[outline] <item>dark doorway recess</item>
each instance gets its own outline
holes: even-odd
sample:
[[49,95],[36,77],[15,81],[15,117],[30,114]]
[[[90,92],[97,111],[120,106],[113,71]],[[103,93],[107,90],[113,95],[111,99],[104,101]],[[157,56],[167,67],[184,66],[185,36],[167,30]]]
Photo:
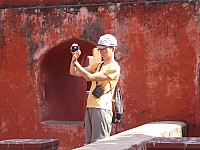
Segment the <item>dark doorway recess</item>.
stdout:
[[95,46],[89,42],[74,38],[62,43],[48,51],[43,58],[40,66],[39,77],[39,81],[38,79],[39,84],[40,110],[41,121],[45,121],[52,122],[58,121],[63,122],[63,121],[72,122],[83,121],[84,119],[85,108],[86,102],[86,98],[87,82],[82,78],[69,75],[69,68],[71,60],[71,56],[70,47],[73,43],[77,43],[80,45],[82,53],[79,59],[79,61],[83,66],[87,66],[89,62],[87,56],[92,56],[92,51]]

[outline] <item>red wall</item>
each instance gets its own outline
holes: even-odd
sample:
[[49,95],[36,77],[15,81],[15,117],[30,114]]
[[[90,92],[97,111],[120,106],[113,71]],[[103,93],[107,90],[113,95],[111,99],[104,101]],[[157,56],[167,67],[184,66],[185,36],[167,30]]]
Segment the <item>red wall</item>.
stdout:
[[57,121],[83,121],[85,112],[86,100],[87,82],[82,78],[73,77],[69,75],[69,67],[71,59],[70,47],[73,43],[77,43],[81,46],[82,54],[79,59],[83,66],[85,66],[89,64],[87,57],[88,56],[92,55],[92,50],[95,46],[87,42],[82,41],[78,39],[71,39],[66,42],[62,43],[57,46],[53,48],[45,55],[40,64],[40,69],[38,79],[39,88],[38,90],[40,106],[39,107],[41,111],[41,120],[44,121],[54,120]]
[[[63,0],[35,0],[31,2],[29,1],[31,0],[3,0],[5,1],[0,1],[0,8],[7,8],[11,9],[21,7],[37,7],[37,6],[41,7],[48,6],[52,6],[63,7],[63,5],[82,5],[87,6],[87,4],[88,4],[97,5],[95,4],[102,5],[106,5],[110,3],[114,3],[118,2],[120,3],[129,2],[129,0],[122,0],[124,1],[118,0],[97,0]],[[140,3],[144,3],[144,1],[142,0],[135,0],[132,2]],[[147,1],[151,1],[153,0],[149,0]]]
[[[198,8],[194,9],[194,4],[181,3],[157,3],[153,5],[122,5],[118,4],[114,5],[96,6],[88,4],[87,7],[55,8],[10,9],[6,10],[0,10],[1,15],[0,20],[0,112],[0,140],[15,138],[58,138],[60,141],[60,149],[70,149],[80,146],[84,143],[84,128],[83,124],[85,100],[87,84],[82,79],[72,77],[68,74],[70,58],[69,48],[72,42],[76,42],[81,45],[83,52],[83,56],[80,60],[82,64],[88,64],[87,55],[91,55],[93,46],[98,40],[99,36],[105,33],[113,33],[120,43],[116,52],[116,58],[122,68],[121,77],[121,82],[125,106],[125,112],[122,122],[117,128],[113,128],[113,133],[129,129],[151,121],[162,120],[181,120],[187,122],[189,127],[189,136],[199,136],[200,125],[199,120],[199,76],[200,24]],[[26,1],[15,1],[16,6],[26,4]],[[6,2],[10,6],[9,0],[0,3],[3,8]],[[81,97],[77,91],[80,91]]]

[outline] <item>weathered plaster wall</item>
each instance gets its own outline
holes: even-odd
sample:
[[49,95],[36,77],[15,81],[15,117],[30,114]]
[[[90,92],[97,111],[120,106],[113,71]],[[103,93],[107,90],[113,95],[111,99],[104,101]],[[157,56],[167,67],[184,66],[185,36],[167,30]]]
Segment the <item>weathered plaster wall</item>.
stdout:
[[[199,42],[200,38],[200,14],[193,4],[185,3],[166,3],[154,5],[119,5],[121,4],[101,6],[90,5],[83,7],[76,6],[63,8],[5,9],[0,10],[0,107],[0,130],[1,132],[0,139],[19,138],[58,138],[60,141],[60,149],[71,149],[79,146],[84,143],[84,128],[82,124],[55,124],[41,123],[41,96],[39,84],[40,78],[40,68],[46,55],[53,51],[59,51],[57,59],[62,59],[66,64],[61,67],[67,67],[70,60],[69,46],[68,41],[73,38],[77,38],[90,43],[91,45],[96,43],[100,35],[107,33],[113,33],[120,43],[116,52],[116,58],[122,68],[121,81],[125,106],[125,112],[122,122],[117,128],[113,128],[113,133],[129,129],[148,122],[158,120],[183,120],[189,124],[189,136],[199,136],[199,100],[199,54],[200,46]],[[79,108],[77,108],[77,113],[71,116],[79,115]],[[69,107],[77,107],[72,102]],[[66,68],[66,77],[71,78],[68,74]],[[21,4],[26,1],[17,1]],[[53,69],[57,70],[56,64]],[[74,85],[70,83],[69,88]],[[66,56],[65,60],[62,55]],[[78,86],[77,89],[82,88]]]
[[[35,0],[30,3],[30,1],[28,0],[20,0],[20,2],[17,0],[3,0],[5,1],[0,1],[0,8],[7,8],[24,7],[35,7],[40,6],[38,7],[56,6],[54,5],[63,7],[63,5],[83,5],[92,4],[97,5],[95,4],[102,5],[102,4],[104,5],[106,4],[120,2],[118,3],[125,2],[130,2],[129,0],[122,0],[124,1],[118,0],[86,0],[54,0]],[[144,0],[135,0],[131,2],[144,3]],[[152,0],[147,0],[150,1],[154,1]]]

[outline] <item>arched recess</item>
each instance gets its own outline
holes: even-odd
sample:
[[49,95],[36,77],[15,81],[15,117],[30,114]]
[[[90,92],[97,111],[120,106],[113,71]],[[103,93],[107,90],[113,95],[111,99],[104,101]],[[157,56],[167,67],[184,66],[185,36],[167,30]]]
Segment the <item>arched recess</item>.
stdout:
[[71,60],[71,56],[70,47],[73,43],[77,43],[80,45],[82,53],[79,59],[79,61],[83,66],[87,66],[89,63],[88,56],[92,56],[92,51],[94,48],[96,46],[86,41],[74,38],[62,43],[48,51],[43,58],[40,67],[38,83],[39,83],[39,92],[40,102],[39,102],[41,121],[66,121],[70,122],[77,121],[83,121],[84,119],[86,100],[86,91],[88,87],[87,83],[84,79],[80,77],[76,77],[69,75],[69,68]]

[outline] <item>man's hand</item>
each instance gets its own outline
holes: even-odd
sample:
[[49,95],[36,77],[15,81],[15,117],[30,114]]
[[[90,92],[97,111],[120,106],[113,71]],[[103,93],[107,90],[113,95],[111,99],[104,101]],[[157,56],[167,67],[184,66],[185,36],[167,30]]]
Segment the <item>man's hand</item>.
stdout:
[[80,47],[77,43],[73,43],[71,47],[70,48],[72,55],[72,63],[76,62],[81,54]]
[[74,52],[70,52],[72,53],[72,63],[76,62],[80,56],[81,55],[81,51],[79,50],[78,50]]

